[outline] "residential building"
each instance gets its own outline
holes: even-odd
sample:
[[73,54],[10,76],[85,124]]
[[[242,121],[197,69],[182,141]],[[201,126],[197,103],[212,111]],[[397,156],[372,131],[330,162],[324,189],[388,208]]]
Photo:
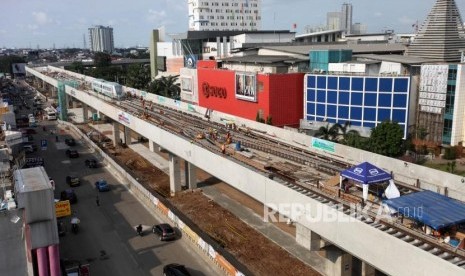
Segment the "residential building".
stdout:
[[352,4],[348,3],[344,3],[342,6],[341,16],[342,20],[342,25],[341,23],[342,28],[347,34],[351,34],[352,32],[352,17],[353,15]]
[[114,46],[113,27],[106,27],[100,25],[89,28],[89,32],[90,50],[93,52],[103,52],[110,53],[114,52]]
[[189,30],[202,31],[224,31],[228,30],[235,31],[239,30],[246,31],[252,31],[261,30],[261,0],[237,0],[233,1],[227,0],[190,0],[188,3],[189,25]]

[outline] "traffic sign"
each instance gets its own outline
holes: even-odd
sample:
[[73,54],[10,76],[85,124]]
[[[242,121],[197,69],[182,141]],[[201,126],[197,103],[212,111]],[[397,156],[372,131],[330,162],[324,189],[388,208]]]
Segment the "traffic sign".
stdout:
[[42,139],[41,142],[41,148],[42,150],[46,150],[47,148],[47,140],[46,139]]

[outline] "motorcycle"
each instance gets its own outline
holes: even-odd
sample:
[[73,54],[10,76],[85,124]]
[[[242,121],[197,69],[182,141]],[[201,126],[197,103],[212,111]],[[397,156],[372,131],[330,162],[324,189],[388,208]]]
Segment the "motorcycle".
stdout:
[[79,228],[78,224],[74,223],[73,222],[71,229],[72,227],[72,232],[75,234],[77,234],[79,230]]
[[142,237],[143,233],[142,229],[143,231],[142,226],[141,224],[137,226],[136,229],[137,232],[140,237],[141,235]]
[[75,217],[71,219],[71,229],[74,234],[77,234],[79,230],[79,226],[80,220],[76,217]]

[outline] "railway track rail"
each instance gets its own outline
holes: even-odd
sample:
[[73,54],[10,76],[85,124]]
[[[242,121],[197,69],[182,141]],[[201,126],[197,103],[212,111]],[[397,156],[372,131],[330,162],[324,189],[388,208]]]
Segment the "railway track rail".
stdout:
[[[150,108],[145,108],[140,100],[133,100],[129,99],[118,103],[112,103],[136,116],[144,119],[171,133],[188,139],[217,154],[222,154],[218,146],[220,142],[206,139],[198,140],[194,137],[200,130],[215,129],[218,136],[224,136],[228,131],[232,134],[234,141],[240,141],[243,146],[272,155],[303,165],[309,165],[331,174],[337,173],[350,166],[338,160],[333,160],[325,156],[320,156],[308,151],[273,139],[263,134],[248,130],[227,128],[223,125],[205,120],[196,116],[154,103],[150,103]],[[400,223],[383,219],[377,220],[377,212],[373,209],[363,209],[360,205],[344,196],[329,193],[317,185],[302,185],[292,178],[280,175],[275,171],[266,170],[262,164],[259,165],[246,158],[227,154],[226,158],[230,158],[243,165],[254,169],[269,176],[280,178],[282,184],[317,201],[356,219],[366,224],[425,251],[453,264],[465,269],[465,251],[443,243],[415,229],[411,229]],[[403,183],[395,183],[400,187],[400,191],[404,194],[422,190],[416,187]]]

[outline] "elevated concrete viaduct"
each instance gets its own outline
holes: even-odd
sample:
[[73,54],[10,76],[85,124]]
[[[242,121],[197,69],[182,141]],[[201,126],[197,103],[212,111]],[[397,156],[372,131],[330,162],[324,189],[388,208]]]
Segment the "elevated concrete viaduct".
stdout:
[[[315,250],[320,248],[328,242],[347,252],[334,257],[340,268],[333,274],[350,275],[350,265],[351,255],[363,260],[364,275],[372,275],[375,269],[390,275],[464,275],[464,268],[413,245],[385,231],[379,230],[372,222],[368,223],[366,219],[354,218],[354,214],[348,214],[330,199],[322,198],[317,195],[302,191],[279,180],[271,179],[266,175],[247,168],[227,157],[218,155],[179,136],[158,127],[138,117],[128,113],[116,104],[111,104],[91,93],[66,86],[66,94],[78,100],[90,108],[97,110],[115,122],[115,130],[120,123],[129,129],[149,139],[151,151],[161,147],[170,153],[170,167],[171,189],[173,193],[180,190],[179,169],[179,163],[184,159],[187,163],[190,187],[195,187],[195,177],[192,173],[194,166],[203,170],[270,207],[293,203],[309,207],[297,214],[291,210],[281,209],[281,213],[297,223],[297,240],[304,246],[310,250]],[[54,86],[55,81],[35,70],[28,68],[28,73]],[[125,120],[121,120],[120,116],[123,112],[126,116]]]

